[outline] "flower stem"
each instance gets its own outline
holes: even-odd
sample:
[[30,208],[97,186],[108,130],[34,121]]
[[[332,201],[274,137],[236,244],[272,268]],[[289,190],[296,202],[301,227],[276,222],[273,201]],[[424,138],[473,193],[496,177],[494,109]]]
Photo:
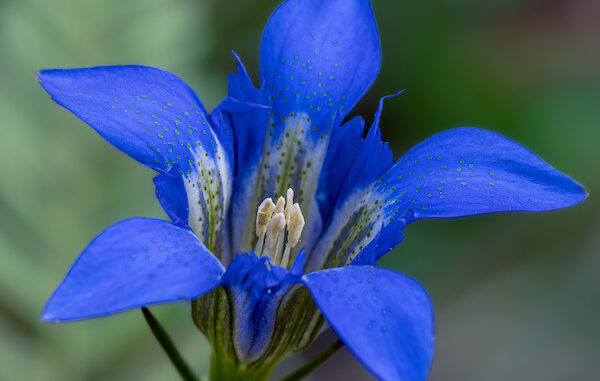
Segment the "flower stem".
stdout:
[[164,329],[150,311],[146,308],[142,307],[143,314],[152,332],[159,343],[170,359],[184,381],[199,381],[198,377],[193,372],[185,361]]
[[296,381],[302,379],[312,372],[328,359],[339,349],[345,344],[339,339],[334,343],[325,349],[314,357],[308,362],[301,367],[281,379],[281,381]]

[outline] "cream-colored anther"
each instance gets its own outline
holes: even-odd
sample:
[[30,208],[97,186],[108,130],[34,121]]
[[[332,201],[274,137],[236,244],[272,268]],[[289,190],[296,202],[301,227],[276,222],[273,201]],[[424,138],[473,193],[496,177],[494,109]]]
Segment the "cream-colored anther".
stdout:
[[277,201],[276,204],[274,212],[274,214],[280,213],[284,213],[285,203],[285,198],[282,196],[280,196]]
[[292,248],[297,245],[305,225],[305,220],[301,211],[299,204],[295,203],[291,208],[290,216],[288,224],[288,231],[287,244]]
[[272,250],[276,246],[279,234],[285,227],[286,223],[285,222],[285,217],[283,213],[275,213],[272,218],[268,226],[265,242],[265,249]]
[[280,265],[283,267],[287,267],[290,260],[291,249],[297,245],[299,241],[305,224],[305,220],[301,211],[299,204],[295,203],[292,207],[291,210],[287,228],[288,232],[287,237],[287,241],[283,255],[281,259]]
[[266,198],[260,205],[258,209],[256,220],[256,234],[259,238],[264,235],[271,220],[273,213],[275,209],[275,205],[271,198]]
[[289,230],[289,226],[290,218],[293,206],[293,201],[294,193],[292,189],[288,188],[286,195],[286,199],[285,212],[286,223],[288,224],[288,232]]

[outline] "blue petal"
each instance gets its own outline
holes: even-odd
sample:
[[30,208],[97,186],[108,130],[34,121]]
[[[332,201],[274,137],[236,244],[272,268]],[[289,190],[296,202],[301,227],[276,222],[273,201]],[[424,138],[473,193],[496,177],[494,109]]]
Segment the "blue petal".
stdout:
[[105,230],[82,253],[48,302],[42,315],[43,320],[56,322],[89,318],[115,313],[125,310],[154,304],[194,299],[218,286],[220,278],[224,271],[221,264],[189,230],[180,228],[165,221],[141,218],[135,218],[118,223]]
[[182,177],[177,175],[165,174],[160,174],[153,179],[156,188],[155,189],[156,196],[159,202],[169,217],[175,224],[184,226],[189,225],[188,217],[189,213],[188,199]]
[[[389,169],[393,162],[392,153],[387,143],[382,142],[380,129],[375,123],[363,139],[355,131],[356,123],[346,136],[344,133],[346,124],[334,130],[331,143],[322,169],[317,196],[322,223],[320,230],[310,230],[305,233],[306,246],[309,253],[306,271],[312,271],[325,267],[334,267],[341,263],[349,264],[358,253],[364,251],[370,243],[369,226],[353,225],[360,217],[355,213],[365,206],[363,200],[358,198],[375,180]],[[359,263],[364,264],[374,264],[372,257],[376,251],[368,250],[363,253],[363,257]],[[310,215],[309,226],[315,225],[314,215]],[[358,228],[360,234],[354,234]],[[346,228],[340,231],[341,226]]]
[[228,96],[241,101],[248,102],[263,103],[264,96],[263,92],[255,88],[239,56],[233,51],[233,55],[237,63],[237,74],[228,74]]
[[[440,133],[418,145],[396,162],[394,166],[365,190],[359,187],[337,206],[332,220],[311,257],[309,269],[334,266],[351,263],[362,250],[371,249],[376,260],[402,240],[401,231],[407,223],[423,217],[452,217],[503,211],[539,211],[555,209],[573,205],[585,199],[587,193],[580,185],[556,170],[522,146],[495,133],[475,128],[461,128]],[[315,264],[315,258],[321,260]]]
[[340,190],[345,181],[350,170],[362,146],[364,127],[364,120],[360,117],[355,117],[343,125],[338,127],[333,130],[328,148],[323,163],[318,183],[316,194],[316,198],[319,204],[319,208],[323,221],[327,219],[333,209]]
[[[339,109],[343,118],[374,81],[380,66],[380,43],[374,16],[368,0],[288,0],[273,13],[263,34],[261,53],[261,71],[272,106],[279,119],[292,113],[305,112],[312,120],[312,126],[318,126],[317,130],[310,130],[310,134],[316,139],[328,128]],[[275,130],[275,141],[282,130],[281,124],[277,123]]]
[[139,161],[161,172],[168,171],[173,164],[180,163],[185,166],[189,159],[194,159],[194,149],[200,144],[205,147],[210,157],[216,156],[212,149],[207,149],[215,145],[215,137],[209,124],[207,112],[193,91],[182,81],[170,73],[154,68],[138,66],[112,66],[94,68],[42,70],[38,76],[42,86],[53,98],[56,102],[68,109],[91,126],[112,144]]
[[[332,0],[327,2],[311,0],[288,0],[274,12],[263,34],[261,56],[261,69],[263,98],[270,108],[266,122],[266,132],[262,158],[253,198],[245,205],[251,205],[253,213],[264,198],[285,195],[287,189],[292,187],[300,205],[312,227],[318,227],[321,219],[313,202],[322,164],[330,142],[332,131],[341,124],[344,117],[371,84],[378,72],[380,60],[380,49],[378,33],[369,0]],[[239,246],[244,247],[253,247],[252,236],[247,236]],[[252,231],[248,221],[246,231]]]
[[415,281],[403,275],[391,271],[369,266],[349,266],[315,272],[304,276],[303,282],[312,295],[317,305],[333,329],[354,355],[377,377],[383,380],[406,381],[421,381],[426,379],[433,355],[433,313],[431,303],[425,290]]
[[373,125],[367,134],[360,147],[360,150],[347,175],[336,200],[336,208],[341,205],[353,194],[359,189],[364,189],[387,170],[392,165],[393,161],[392,153],[387,142],[382,142],[381,132],[378,126]]
[[402,89],[404,90],[401,90],[395,94],[387,95],[382,97],[379,102],[378,109],[376,113],[374,118],[373,125],[378,126],[379,126],[382,112],[383,110],[383,104],[385,99],[397,97],[398,96],[406,90],[407,89]]
[[258,257],[253,253],[236,256],[228,267],[222,279],[221,285],[226,288],[231,301],[232,311],[234,317],[234,344],[237,355],[245,363],[251,362],[261,357],[269,347],[274,329],[278,310],[283,299],[292,285],[298,283],[302,274],[301,270],[303,266],[303,254],[299,254],[291,271],[290,270],[271,264],[268,257]]
[[241,190],[240,188],[248,182],[247,177],[251,176],[256,173],[259,165],[264,143],[266,122],[266,114],[267,106],[263,106],[264,102],[264,94],[253,85],[239,57],[234,52],[234,56],[237,61],[237,74],[228,75],[229,82],[228,97],[220,106],[230,114],[235,150],[235,174],[237,186],[234,186],[236,190]]
[[345,146],[354,145],[360,147],[356,158],[352,163],[351,169],[345,177],[339,194],[336,200],[338,206],[345,202],[348,196],[352,195],[358,189],[363,189],[369,185],[377,178],[390,168],[393,163],[393,158],[392,153],[387,142],[383,142],[379,125],[384,100],[388,98],[395,97],[402,93],[404,90],[392,95],[388,95],[381,98],[371,127],[365,138],[360,144],[350,141],[345,142]]
[[231,201],[232,207],[230,216],[231,220],[231,232],[232,252],[237,253],[244,251],[249,245],[243,243],[244,235],[247,231],[246,224],[253,219],[257,209],[254,204],[255,190],[265,137],[267,110],[263,100],[264,94],[254,87],[240,59],[234,54],[237,61],[237,74],[229,74],[229,97],[218,106],[227,112],[233,135],[235,150],[235,176]]
[[586,198],[586,192],[579,184],[553,168],[520,144],[492,132],[474,128],[459,128],[440,133],[422,142],[397,161],[393,168],[381,178],[375,189],[399,201],[397,209],[404,213],[407,220],[426,217],[453,217],[501,211],[542,211],[570,206],[578,203]]
[[[185,83],[172,74],[153,68],[137,66],[113,66],[78,69],[66,69],[44,70],[38,74],[41,84],[57,103],[61,104],[91,126],[111,143],[134,158],[160,172],[183,177],[189,208],[189,216],[177,215],[177,220],[188,220],[192,228],[206,245],[217,254],[223,234],[223,220],[229,201],[232,177],[231,169],[232,147],[231,134],[226,125],[213,125],[204,108],[195,94]],[[166,213],[182,208],[174,207]]]

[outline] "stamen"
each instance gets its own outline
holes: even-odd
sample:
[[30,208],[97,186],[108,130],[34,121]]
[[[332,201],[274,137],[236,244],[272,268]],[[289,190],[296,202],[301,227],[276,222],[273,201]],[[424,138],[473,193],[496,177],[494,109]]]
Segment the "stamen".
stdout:
[[270,221],[276,206],[273,202],[271,198],[266,198],[260,205],[258,209],[256,223],[256,235],[259,237],[267,231],[267,227]]
[[256,254],[262,256],[269,256],[272,263],[287,267],[291,259],[291,250],[298,245],[305,224],[305,220],[298,203],[293,203],[294,192],[290,187],[286,193],[286,197],[280,196],[275,205],[270,197],[266,199],[260,204],[257,212],[256,223],[256,234],[258,238],[255,249]]
[[[289,225],[290,221],[290,217],[293,206],[293,199],[294,193],[292,189],[288,188],[286,195],[286,200],[285,213],[286,223]],[[289,226],[288,227],[288,232],[289,230]]]
[[295,203],[291,209],[291,214],[290,219],[288,225],[288,238],[287,242],[292,248],[296,246],[299,241],[301,235],[305,224],[305,221],[299,205],[298,203]]
[[273,213],[275,209],[275,205],[271,198],[266,198],[260,205],[258,209],[256,221],[256,233],[258,240],[255,249],[255,253],[260,254],[263,248],[264,241],[267,228],[271,220]]
[[305,220],[301,211],[299,204],[295,203],[291,208],[289,221],[287,228],[288,232],[286,245],[283,256],[281,262],[281,266],[287,267],[290,259],[290,255],[291,249],[297,245],[299,241],[305,224]]
[[[285,225],[285,218],[284,213],[285,205],[285,201],[284,197],[280,196],[277,201],[274,212],[274,215],[279,214],[283,215],[284,221],[284,227]],[[270,256],[275,264],[274,259],[277,257],[279,245],[278,244],[280,240],[279,241],[279,236],[277,235],[275,244],[276,243],[277,244],[272,252],[268,253],[263,253],[263,255],[270,255]]]
[[282,196],[280,196],[277,201],[274,212],[275,214],[278,213],[284,213],[285,203],[285,198]]
[[286,227],[285,218],[283,213],[275,213],[272,218],[267,230],[265,242],[265,249],[262,255],[270,255],[272,258],[272,262],[276,258],[274,258],[277,251],[277,247],[279,243],[279,233]]

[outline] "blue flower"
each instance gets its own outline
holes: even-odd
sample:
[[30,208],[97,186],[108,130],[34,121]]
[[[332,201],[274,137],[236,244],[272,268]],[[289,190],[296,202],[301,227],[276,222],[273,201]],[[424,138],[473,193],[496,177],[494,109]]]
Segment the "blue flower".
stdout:
[[45,70],[39,73],[40,83],[53,99],[83,120],[117,148],[159,173],[154,180],[157,198],[172,222],[143,218],[125,220],[106,229],[82,253],[47,304],[42,319],[57,322],[96,317],[158,303],[191,300],[194,321],[213,345],[215,361],[251,374],[267,374],[283,356],[308,346],[327,322],[356,357],[381,380],[423,380],[427,374],[433,354],[433,318],[430,300],[422,287],[409,277],[374,266],[377,260],[402,240],[402,231],[407,223],[426,217],[452,217],[502,211],[542,211],[574,205],[587,197],[583,188],[520,145],[492,132],[468,127],[450,130],[426,139],[394,163],[388,145],[381,141],[379,125],[382,101],[370,128],[358,117],[342,122],[376,77],[380,64],[380,42],[369,0],[288,0],[274,12],[263,34],[261,56],[261,87],[255,88],[238,58],[238,74],[230,75],[228,95],[210,115],[192,90],[180,78],[155,68],[127,66]]

